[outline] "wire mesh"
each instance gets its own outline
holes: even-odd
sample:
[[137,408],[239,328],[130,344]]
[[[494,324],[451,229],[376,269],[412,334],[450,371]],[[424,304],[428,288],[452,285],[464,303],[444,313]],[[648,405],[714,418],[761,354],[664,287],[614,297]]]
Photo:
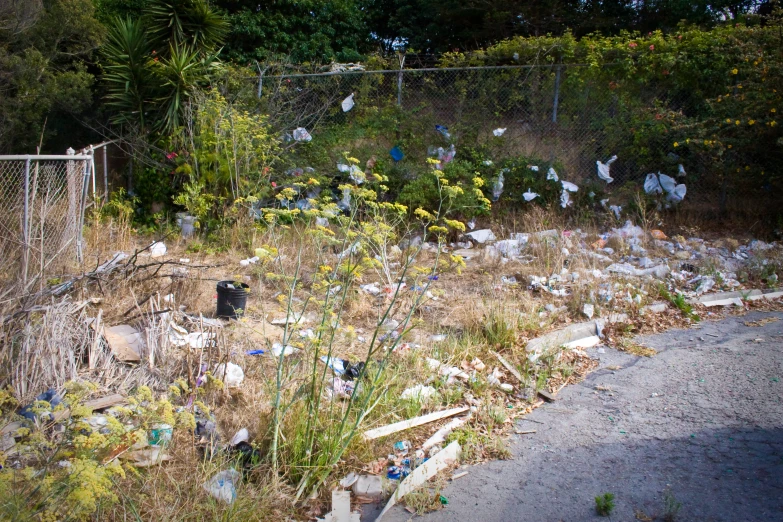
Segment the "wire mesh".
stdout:
[[[317,138],[318,132],[337,127],[361,126],[364,132],[352,135],[390,145],[419,140],[420,150],[404,150],[410,160],[422,160],[433,146],[454,144],[458,147],[480,147],[491,143],[500,156],[533,158],[557,165],[562,176],[574,182],[592,182],[608,193],[630,192],[641,189],[647,174],[661,172],[688,186],[687,203],[698,202],[723,207],[728,193],[760,196],[766,190],[763,179],[721,174],[714,164],[698,156],[680,156],[662,120],[675,116],[690,117],[704,114],[703,100],[686,91],[675,91],[653,84],[620,89],[614,81],[607,81],[611,71],[580,66],[551,65],[421,69],[393,71],[356,71],[264,77],[260,101],[272,124],[291,141],[293,128],[304,127]],[[612,184],[606,184],[597,178],[596,161],[605,162],[615,154],[619,159],[611,165]],[[764,172],[756,156],[748,149],[741,160],[744,169]],[[348,112],[342,111],[341,102],[352,93],[355,106]],[[432,131],[438,125],[445,141]],[[492,131],[506,129],[498,139]]]
[[43,280],[60,266],[55,261],[75,258],[81,235],[80,230],[84,207],[83,193],[85,178],[85,169],[89,168],[89,160],[42,160],[32,159],[0,159],[0,205],[3,209],[0,218],[0,256],[4,261],[1,277],[7,281],[19,281],[24,284],[32,280]]

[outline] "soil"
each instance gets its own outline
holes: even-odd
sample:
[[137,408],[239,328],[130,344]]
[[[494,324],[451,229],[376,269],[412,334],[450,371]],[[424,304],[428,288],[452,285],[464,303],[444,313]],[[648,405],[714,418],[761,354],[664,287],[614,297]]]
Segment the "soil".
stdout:
[[[444,509],[416,518],[398,505],[382,519],[386,522],[420,519],[426,522],[476,520],[483,522],[512,521],[675,520],[680,521],[783,521],[783,313],[752,312],[746,315],[636,339],[660,353],[649,359],[605,348],[589,349],[601,365],[582,382],[561,391],[556,402],[541,407],[519,423],[518,429],[537,433],[515,436],[511,443],[514,459],[465,468],[470,474],[451,483],[442,493],[450,502]],[[594,497],[607,492],[614,493],[616,507],[609,518],[596,516]],[[675,518],[665,519],[667,498],[670,504],[682,504]],[[361,520],[374,520],[379,506],[366,506]]]

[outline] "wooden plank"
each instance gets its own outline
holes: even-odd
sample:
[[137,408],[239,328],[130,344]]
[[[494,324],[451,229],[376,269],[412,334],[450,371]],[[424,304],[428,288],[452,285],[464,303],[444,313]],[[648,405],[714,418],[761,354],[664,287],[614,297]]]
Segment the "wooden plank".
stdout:
[[367,431],[363,434],[364,440],[371,440],[386,436],[391,434],[442,419],[457,415],[469,410],[469,407],[458,407],[447,410],[432,413],[391,424]]
[[490,351],[501,363],[521,384],[525,384],[525,381],[521,375],[512,364],[503,357],[498,353],[494,351]]
[[[94,411],[105,409],[120,403],[126,401],[126,397],[120,394],[113,394],[111,395],[91,400],[84,402],[82,405],[91,409]],[[54,418],[54,422],[58,422],[70,416],[70,409],[64,409],[53,414]]]

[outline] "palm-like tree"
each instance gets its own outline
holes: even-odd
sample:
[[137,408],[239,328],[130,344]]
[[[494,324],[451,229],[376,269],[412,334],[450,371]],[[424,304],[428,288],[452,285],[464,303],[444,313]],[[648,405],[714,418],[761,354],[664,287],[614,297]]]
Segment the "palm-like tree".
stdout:
[[224,18],[210,7],[206,0],[154,0],[148,10],[148,15],[140,20],[116,19],[110,28],[108,41],[103,50],[107,64],[103,78],[107,85],[108,104],[117,111],[113,122],[137,124],[142,131],[172,132],[181,124],[185,105],[196,88],[208,82],[212,72],[219,64],[216,58],[218,47],[228,33],[228,24]]

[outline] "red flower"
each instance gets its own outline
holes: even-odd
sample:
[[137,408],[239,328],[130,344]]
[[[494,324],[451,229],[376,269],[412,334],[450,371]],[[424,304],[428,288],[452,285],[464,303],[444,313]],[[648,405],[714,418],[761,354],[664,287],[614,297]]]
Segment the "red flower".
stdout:
[[629,47],[633,48],[637,47],[638,44],[635,42],[630,42],[629,45]]
[[650,45],[649,48],[650,51],[652,51],[656,48],[655,47],[654,45]]
[[276,188],[276,186],[277,186],[275,182],[271,182],[271,186],[274,188]]

